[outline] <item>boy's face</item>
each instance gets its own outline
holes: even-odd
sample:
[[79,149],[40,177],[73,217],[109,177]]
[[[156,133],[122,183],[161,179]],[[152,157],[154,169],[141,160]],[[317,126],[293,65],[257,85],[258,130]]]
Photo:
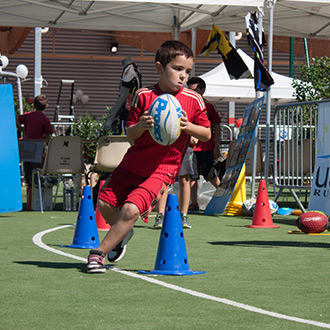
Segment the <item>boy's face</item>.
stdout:
[[182,55],[177,56],[163,68],[160,62],[156,62],[156,69],[160,76],[159,82],[159,86],[163,92],[168,93],[176,92],[180,90],[182,86],[184,86],[188,79],[191,71],[193,67],[194,62],[193,58],[188,58]]

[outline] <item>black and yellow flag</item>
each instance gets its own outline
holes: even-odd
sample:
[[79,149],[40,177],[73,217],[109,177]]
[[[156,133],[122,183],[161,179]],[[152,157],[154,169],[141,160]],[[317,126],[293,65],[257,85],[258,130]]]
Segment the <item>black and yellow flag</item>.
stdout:
[[230,43],[225,36],[219,27],[215,25],[213,25],[206,44],[202,50],[201,54],[208,56],[211,51],[217,50],[220,55],[221,53],[226,68],[230,78],[235,79],[252,78],[252,75],[245,63],[236,50]]
[[258,21],[256,13],[252,14],[248,13],[245,18],[247,33],[248,42],[252,48],[254,52],[254,73],[255,91],[266,91],[268,87],[269,87],[275,83],[269,72],[265,66],[263,62],[263,47],[266,43],[263,31],[260,31],[260,27]]

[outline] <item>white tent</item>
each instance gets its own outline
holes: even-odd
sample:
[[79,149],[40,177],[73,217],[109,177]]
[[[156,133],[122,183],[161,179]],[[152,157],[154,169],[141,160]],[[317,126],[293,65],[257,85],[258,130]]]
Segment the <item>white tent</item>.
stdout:
[[[179,32],[197,28],[209,30],[212,24],[217,24],[224,31],[244,32],[246,30],[244,18],[247,13],[259,10],[264,13],[263,18],[263,25],[268,38],[268,69],[272,72],[272,57],[273,35],[278,35],[303,38],[308,37],[324,39],[330,39],[330,5],[329,0],[178,0],[174,3],[166,0],[134,0],[130,1],[120,0],[65,0],[61,1],[45,0],[1,0],[0,5],[0,21],[2,26],[45,27],[113,30],[167,32],[174,32],[174,38],[178,38]],[[267,94],[266,139],[266,164],[265,177],[268,178],[268,150],[270,115],[270,96],[272,89]],[[41,73],[35,67],[35,84],[39,86]]]
[[210,29],[211,24],[217,24],[224,31],[230,31],[245,32],[244,16],[250,11],[256,11],[259,7],[264,11],[263,24],[267,35],[270,18],[269,4],[275,3],[274,12],[273,34],[294,37],[308,37],[330,39],[330,5],[329,0],[276,0],[248,0],[179,0],[172,2],[165,0],[135,0],[131,1],[119,0],[65,0],[61,1],[47,0],[1,0],[0,5],[0,21],[2,26],[44,27],[89,29],[137,31],[170,32],[175,30],[180,31],[186,31],[192,28]]
[[[256,96],[256,93],[254,87],[254,79],[245,79],[231,80],[228,74],[224,63],[222,63],[200,77],[206,81],[206,90],[204,96],[207,99],[211,101],[233,101],[243,103],[251,103]],[[291,85],[293,79],[273,72],[271,74],[274,80],[274,84],[271,86],[272,94],[271,92],[272,103],[276,104],[279,103],[283,103],[292,101],[296,98],[293,95],[294,89]],[[254,71],[254,60],[243,51],[238,49],[239,54],[248,67],[252,75]]]

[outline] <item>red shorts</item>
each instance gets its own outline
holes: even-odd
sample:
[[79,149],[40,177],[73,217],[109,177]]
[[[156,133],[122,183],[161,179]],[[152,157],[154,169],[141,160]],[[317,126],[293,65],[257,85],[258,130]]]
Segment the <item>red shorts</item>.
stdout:
[[168,187],[168,183],[164,182],[160,176],[154,174],[147,178],[135,174],[118,167],[109,177],[101,189],[98,198],[117,208],[122,207],[125,203],[130,202],[137,206],[140,211],[141,218],[146,222],[150,213]]

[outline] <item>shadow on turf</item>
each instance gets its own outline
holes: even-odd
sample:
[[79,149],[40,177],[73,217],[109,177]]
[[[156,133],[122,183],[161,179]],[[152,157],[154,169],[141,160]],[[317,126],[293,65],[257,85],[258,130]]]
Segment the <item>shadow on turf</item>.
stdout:
[[81,271],[82,272],[86,273],[86,264],[82,263],[65,263],[51,262],[31,261],[14,261],[12,262],[21,265],[29,265],[36,266],[42,268],[62,269],[77,269]]
[[264,248],[266,247],[270,248],[279,247],[297,247],[302,248],[300,247],[307,248],[321,248],[330,249],[330,243],[324,243],[304,242],[282,241],[224,241],[222,242],[208,242],[209,244],[214,245],[238,246],[245,247],[260,247]]

